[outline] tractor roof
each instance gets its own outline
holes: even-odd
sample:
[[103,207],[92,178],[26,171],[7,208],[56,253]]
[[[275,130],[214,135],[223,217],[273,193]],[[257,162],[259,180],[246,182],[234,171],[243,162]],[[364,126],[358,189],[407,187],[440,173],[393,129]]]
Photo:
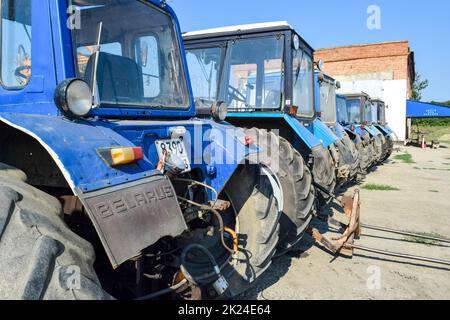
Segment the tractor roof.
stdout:
[[214,28],[196,31],[183,33],[183,37],[186,39],[190,39],[221,36],[229,35],[233,35],[237,33],[242,34],[249,34],[261,32],[280,31],[290,30],[294,30],[292,26],[286,21],[280,21],[276,22],[271,22],[251,24],[239,25],[218,28]]
[[340,93],[340,95],[345,96],[347,98],[359,98],[364,97],[368,99],[371,99],[369,94],[366,93],[362,91],[358,92],[348,93]]

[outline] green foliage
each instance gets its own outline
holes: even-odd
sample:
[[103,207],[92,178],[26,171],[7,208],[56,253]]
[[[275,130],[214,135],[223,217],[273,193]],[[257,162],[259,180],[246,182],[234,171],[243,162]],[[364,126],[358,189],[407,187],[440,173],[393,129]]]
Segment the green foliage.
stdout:
[[367,184],[362,187],[364,190],[375,191],[399,191],[400,189],[389,185],[379,184]]
[[428,80],[422,80],[420,74],[416,72],[415,77],[415,78],[412,89],[412,100],[420,101],[422,98],[422,93],[429,85],[429,84]]
[[418,126],[416,125],[423,127],[433,127],[446,126],[450,126],[450,119],[448,118],[427,118],[423,119],[413,119],[412,122],[413,125]]

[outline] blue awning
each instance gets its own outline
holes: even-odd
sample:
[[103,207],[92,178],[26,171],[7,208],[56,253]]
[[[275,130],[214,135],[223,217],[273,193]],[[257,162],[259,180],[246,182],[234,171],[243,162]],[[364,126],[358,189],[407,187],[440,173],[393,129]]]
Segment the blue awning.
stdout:
[[443,106],[427,103],[416,101],[407,100],[407,118],[431,118],[446,117],[450,117],[450,107]]

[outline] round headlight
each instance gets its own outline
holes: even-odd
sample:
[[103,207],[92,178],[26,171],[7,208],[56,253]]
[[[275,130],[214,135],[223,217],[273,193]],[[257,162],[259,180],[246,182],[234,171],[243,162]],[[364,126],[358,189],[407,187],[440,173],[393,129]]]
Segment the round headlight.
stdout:
[[75,117],[81,117],[85,116],[90,112],[92,108],[93,102],[92,92],[88,84],[84,81],[80,79],[67,79],[59,84],[55,90],[54,99],[55,103],[62,113],[67,116],[72,118]]
[[293,40],[293,47],[296,51],[297,50],[300,48],[300,39],[298,35],[296,35],[298,34],[294,35]]
[[212,105],[211,112],[212,116],[214,120],[220,122],[225,120],[227,116],[228,111],[227,106],[224,102],[216,102]]

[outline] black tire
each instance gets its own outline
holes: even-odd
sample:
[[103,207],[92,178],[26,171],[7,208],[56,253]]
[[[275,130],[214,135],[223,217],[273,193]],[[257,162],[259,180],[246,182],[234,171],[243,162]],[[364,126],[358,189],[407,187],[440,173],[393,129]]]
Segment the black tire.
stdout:
[[315,192],[312,183],[312,177],[310,172],[299,152],[285,139],[263,130],[254,128],[246,130],[246,135],[251,136],[263,150],[263,154],[258,155],[259,162],[270,168],[276,175],[283,191],[283,210],[280,221],[281,227],[280,235],[281,239],[279,249],[282,252],[291,248],[302,238],[312,219],[314,212]]
[[334,199],[327,193],[334,194],[336,186],[336,180],[335,167],[331,156],[328,150],[321,145],[320,145],[311,149],[311,153],[313,160],[312,169],[310,169],[312,173],[314,183],[320,186],[329,192],[323,192],[320,188],[316,188],[316,203],[319,216],[322,210]]
[[[269,268],[275,255],[279,241],[280,229],[280,219],[281,213],[278,209],[277,202],[273,195],[272,187],[268,178],[261,173],[261,167],[257,165],[240,166],[226,186],[225,192],[232,205],[234,217],[236,217],[234,226],[228,222],[226,225],[236,230],[239,239],[239,252],[237,258],[233,259],[233,267],[223,272],[230,285],[231,296],[237,295],[247,290],[256,279]],[[233,221],[229,218],[225,217],[223,221]]]
[[[103,291],[93,267],[95,256],[93,246],[72,232],[64,223],[61,205],[58,200],[25,183],[26,177],[24,173],[19,170],[0,164],[0,299],[27,300],[79,300],[107,299],[111,297]],[[80,271],[79,275],[74,273]]]
[[371,158],[371,146],[363,141],[359,135],[355,135],[353,142],[359,154],[359,164],[358,173],[356,179],[357,182],[360,182],[364,180],[367,174],[370,167],[372,161]]
[[344,136],[342,142],[345,146],[349,154],[348,153],[348,158],[350,169],[349,180],[352,181],[356,179],[357,179],[358,172],[359,174],[361,164],[360,155],[355,145],[355,144],[350,138],[348,134],[344,132]]
[[393,152],[394,146],[394,141],[391,135],[387,135],[386,137],[387,145],[387,152],[383,161],[384,162],[390,158]]
[[337,183],[340,187],[345,184],[349,181],[350,173],[350,169],[352,158],[352,156],[347,148],[341,140],[335,142],[329,147],[330,153],[333,159],[335,166]]
[[378,135],[373,137],[374,158],[374,165],[381,163],[383,155],[383,145],[381,137]]

